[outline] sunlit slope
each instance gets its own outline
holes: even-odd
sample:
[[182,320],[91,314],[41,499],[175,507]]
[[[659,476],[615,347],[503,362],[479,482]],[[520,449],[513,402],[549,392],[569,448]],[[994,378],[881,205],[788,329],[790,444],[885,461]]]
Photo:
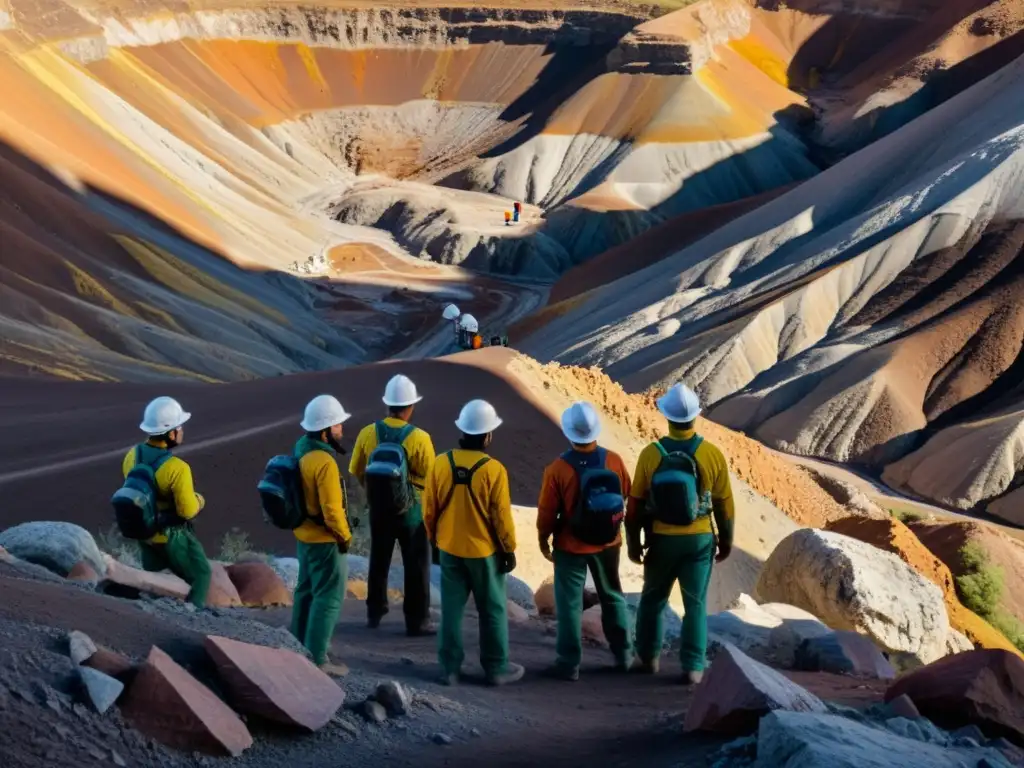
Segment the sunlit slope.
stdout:
[[[548,321],[522,347],[544,358],[601,365],[636,389],[684,378],[701,389],[715,419],[783,449],[881,468],[917,448],[934,431],[977,420],[1008,404],[997,399],[1014,390],[1024,333],[1020,318],[1024,158],[1024,61],[1018,61],[891,135],[756,210],[646,269],[547,309]],[[946,499],[948,486],[964,488],[989,455],[943,464],[942,487],[908,482],[919,495]],[[1004,489],[1021,469],[1013,440],[977,440],[1005,467],[1004,446],[1012,455],[1013,471],[999,473]]]

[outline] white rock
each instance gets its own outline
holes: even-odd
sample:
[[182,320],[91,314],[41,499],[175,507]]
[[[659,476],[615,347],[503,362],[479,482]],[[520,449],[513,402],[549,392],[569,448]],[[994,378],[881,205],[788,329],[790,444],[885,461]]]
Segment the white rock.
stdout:
[[784,668],[792,667],[795,651],[804,638],[826,633],[830,630],[812,614],[794,606],[777,603],[759,605],[747,595],[742,595],[733,603],[736,607],[707,617],[709,644],[713,646],[729,643],[736,646],[746,654],[761,662]]
[[97,712],[103,714],[113,705],[124,690],[124,685],[118,680],[92,668],[79,666],[77,670],[80,677]]
[[926,664],[945,655],[949,622],[941,590],[894,555],[841,534],[802,528],[790,535],[779,544],[763,567],[755,592],[760,599],[783,602],[809,610],[831,628],[851,630],[868,636],[884,649],[908,654]]
[[375,700],[381,704],[387,711],[389,715],[395,716],[408,714],[411,704],[410,697],[402,685],[396,681],[389,681],[378,685],[375,695]]
[[298,581],[299,563],[296,558],[281,557],[275,557],[270,560],[269,564],[281,578],[289,592],[294,592]]
[[530,622],[530,615],[527,610],[509,598],[507,601],[507,614],[509,623],[524,624]]
[[962,652],[974,650],[975,647],[968,637],[951,626],[949,628],[946,640],[946,647],[947,655],[951,655]]
[[79,562],[85,561],[102,577],[106,572],[105,561],[92,535],[82,527],[71,523],[38,521],[26,523],[9,528],[0,533],[0,544],[11,556],[43,566],[63,577]]
[[69,633],[69,654],[73,663],[77,666],[81,665],[96,653],[97,647],[88,635],[77,630]]
[[[800,712],[774,711],[763,718],[759,724],[756,768],[893,768],[960,768],[965,765],[976,765],[981,758],[988,757],[996,759],[994,750],[947,748],[899,736],[882,729],[863,725],[836,715]],[[1003,765],[1002,759],[992,765]]]

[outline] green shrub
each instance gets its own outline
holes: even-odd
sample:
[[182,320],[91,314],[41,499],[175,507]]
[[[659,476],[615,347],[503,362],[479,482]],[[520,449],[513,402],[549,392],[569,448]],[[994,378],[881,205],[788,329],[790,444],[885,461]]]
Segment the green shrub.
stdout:
[[915,522],[919,522],[926,519],[925,515],[915,511],[895,509],[890,509],[889,511],[892,517],[905,524],[909,524]]
[[1001,603],[1004,587],[1004,574],[1002,569],[991,564],[984,548],[976,542],[969,542],[959,551],[964,570],[963,575],[956,577],[957,591],[963,604],[988,622],[1001,633],[1017,648],[1024,651],[1024,623],[1003,609]]

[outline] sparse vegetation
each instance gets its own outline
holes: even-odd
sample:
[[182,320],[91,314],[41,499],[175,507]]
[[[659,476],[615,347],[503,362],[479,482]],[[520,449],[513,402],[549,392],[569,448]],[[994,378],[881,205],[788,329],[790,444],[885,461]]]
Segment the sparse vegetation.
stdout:
[[106,531],[100,531],[95,537],[96,543],[100,550],[108,554],[116,560],[124,564],[137,568],[141,568],[141,562],[138,544],[134,541],[128,539],[123,536],[116,524],[112,524]]
[[976,542],[969,542],[959,551],[966,572],[956,578],[957,591],[963,604],[988,622],[999,631],[1016,647],[1024,651],[1024,623],[1004,610],[1000,604],[1004,588],[1004,575],[1002,569],[990,563],[987,554],[981,545]]
[[892,517],[905,524],[922,521],[927,518],[924,514],[911,510],[890,508],[889,511]]
[[231,530],[224,534],[221,541],[220,553],[218,559],[223,562],[234,563],[240,560],[243,555],[254,555],[248,534],[235,526]]

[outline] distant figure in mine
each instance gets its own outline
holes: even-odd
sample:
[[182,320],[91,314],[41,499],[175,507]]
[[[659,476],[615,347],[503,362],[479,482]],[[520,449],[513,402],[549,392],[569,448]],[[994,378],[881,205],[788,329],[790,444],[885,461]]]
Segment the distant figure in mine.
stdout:
[[512,214],[508,211],[505,211],[504,213],[505,225],[510,227]]
[[521,209],[521,203],[518,201],[514,201],[514,207],[513,221],[518,223],[520,219]]

